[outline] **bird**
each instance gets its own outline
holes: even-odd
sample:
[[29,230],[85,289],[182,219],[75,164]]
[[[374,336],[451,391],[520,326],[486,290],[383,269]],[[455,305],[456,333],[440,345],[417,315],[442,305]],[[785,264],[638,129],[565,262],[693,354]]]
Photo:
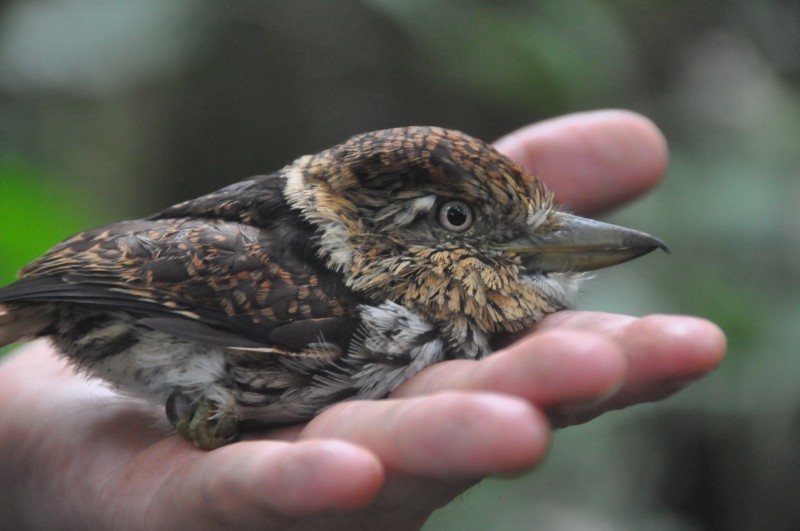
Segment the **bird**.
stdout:
[[529,327],[548,314],[569,307],[590,271],[631,260],[659,248],[670,251],[660,239],[639,231],[577,216],[558,207],[542,180],[484,142],[459,131],[424,125],[365,132],[316,154],[302,156],[275,173],[249,178],[143,218],[97,227],[68,238],[22,268],[18,280],[0,289],[0,345],[46,337],[79,373],[100,378],[124,394],[162,405],[174,428],[200,448],[210,450],[234,442],[246,431],[307,421],[332,404],[348,399],[380,399],[427,366],[450,359],[478,360],[491,354],[504,338]]

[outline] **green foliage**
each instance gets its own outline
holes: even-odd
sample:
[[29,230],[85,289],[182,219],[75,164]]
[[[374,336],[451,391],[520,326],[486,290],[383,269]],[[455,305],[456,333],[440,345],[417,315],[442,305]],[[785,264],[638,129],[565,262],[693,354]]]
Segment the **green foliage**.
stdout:
[[[57,3],[15,2],[4,10],[5,31],[0,38],[0,134],[10,137],[0,162],[0,282],[10,282],[17,269],[61,239],[87,227],[129,215],[138,216],[253,173],[271,171],[300,154],[323,148],[357,131],[414,123],[453,126],[487,138],[548,116],[590,108],[621,107],[642,111],[663,129],[671,147],[671,166],[662,187],[612,220],[661,236],[673,249],[672,256],[653,255],[598,275],[588,286],[583,308],[634,314],[664,312],[700,315],[718,323],[729,336],[729,360],[715,375],[667,401],[610,415],[560,433],[544,469],[519,482],[487,482],[429,522],[428,529],[530,529],[538,523],[541,529],[795,529],[798,519],[773,507],[797,507],[800,476],[783,455],[796,455],[800,401],[800,326],[800,179],[800,62],[800,3],[736,0],[729,2],[556,0],[355,0],[347,2],[146,2],[98,6],[86,0],[69,0]],[[686,492],[713,495],[713,503],[675,504]],[[664,481],[683,465],[696,475]],[[60,169],[57,175],[35,169],[41,165]]]
[[13,280],[18,269],[59,241],[93,224],[100,217],[95,204],[89,210],[67,187],[46,178],[30,166],[13,160],[0,158],[0,193],[3,214],[0,218],[0,283],[5,284]]
[[636,84],[633,77],[631,47],[615,13],[600,2],[591,1],[571,2],[565,11],[561,2],[466,2],[451,0],[433,3],[424,1],[367,0],[368,4],[383,12],[406,30],[427,59],[436,63],[438,70],[460,89],[475,91],[490,99],[512,105],[517,109],[552,113],[561,109],[598,105],[624,90],[630,91]]

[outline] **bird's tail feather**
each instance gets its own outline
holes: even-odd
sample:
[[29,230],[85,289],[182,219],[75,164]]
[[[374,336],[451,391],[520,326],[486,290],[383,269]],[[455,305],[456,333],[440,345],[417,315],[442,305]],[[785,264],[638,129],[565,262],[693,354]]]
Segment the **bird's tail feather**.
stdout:
[[22,304],[0,304],[0,348],[18,341],[24,341],[33,339],[53,323],[54,315],[51,307],[42,305]]

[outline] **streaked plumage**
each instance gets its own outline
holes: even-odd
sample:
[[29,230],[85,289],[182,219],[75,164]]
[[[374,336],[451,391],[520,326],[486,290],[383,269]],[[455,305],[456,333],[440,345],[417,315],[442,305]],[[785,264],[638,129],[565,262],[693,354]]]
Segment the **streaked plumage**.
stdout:
[[82,371],[103,378],[123,390],[167,406],[167,412],[180,431],[207,449],[235,440],[241,428],[305,421],[332,402],[350,398],[380,398],[424,367],[445,359],[484,357],[496,337],[528,327],[548,313],[564,308],[576,291],[583,272],[634,258],[665,244],[645,234],[557,212],[542,182],[484,143],[462,133],[438,128],[409,127],[362,134],[319,154],[305,156],[276,173],[249,179],[172,207],[146,219],[118,223],[83,232],[59,244],[23,269],[17,282],[0,289],[0,344],[45,335]]

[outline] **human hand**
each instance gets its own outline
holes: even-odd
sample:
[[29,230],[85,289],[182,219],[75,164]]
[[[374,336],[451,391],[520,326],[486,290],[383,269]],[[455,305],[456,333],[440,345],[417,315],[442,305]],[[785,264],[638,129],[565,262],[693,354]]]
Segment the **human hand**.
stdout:
[[[550,316],[508,348],[482,361],[455,360],[431,366],[401,386],[388,400],[346,402],[335,405],[305,425],[273,430],[252,439],[204,453],[179,436],[166,437],[155,422],[152,408],[112,394],[97,383],[75,376],[45,343],[38,342],[20,351],[0,366],[0,517],[14,528],[216,529],[359,528],[403,529],[419,527],[432,511],[487,475],[519,471],[536,464],[546,453],[551,427],[575,423],[619,407],[660,398],[716,367],[725,351],[724,335],[713,324],[694,318],[671,316],[630,317],[584,312],[561,312]],[[594,212],[622,203],[656,184],[664,170],[667,155],[662,137],[649,122],[629,113],[613,111],[575,115],[533,126],[501,139],[497,146],[546,180],[559,199],[580,213]]]

